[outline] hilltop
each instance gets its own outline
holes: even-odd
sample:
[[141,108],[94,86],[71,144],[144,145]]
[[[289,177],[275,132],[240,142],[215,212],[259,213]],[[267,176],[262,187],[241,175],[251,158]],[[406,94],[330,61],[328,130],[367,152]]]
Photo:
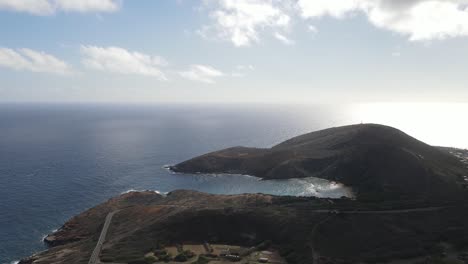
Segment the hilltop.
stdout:
[[355,125],[331,128],[298,136],[267,149],[243,147],[234,147],[210,153],[182,162],[171,167],[172,171],[184,173],[221,173],[246,174],[259,177],[263,179],[281,179],[315,177],[336,181],[352,187],[355,191],[359,199],[378,199],[382,200],[393,199],[409,200],[418,199],[428,200],[449,199],[457,199],[464,194],[463,187],[464,176],[468,175],[468,171],[465,164],[448,152],[424,143],[392,127],[372,124]]

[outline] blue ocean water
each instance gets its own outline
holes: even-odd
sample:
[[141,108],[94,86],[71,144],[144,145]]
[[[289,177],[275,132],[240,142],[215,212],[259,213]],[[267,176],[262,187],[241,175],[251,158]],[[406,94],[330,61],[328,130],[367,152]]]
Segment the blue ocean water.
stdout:
[[0,263],[9,263],[45,248],[41,240],[46,234],[59,227],[69,218],[116,195],[129,190],[155,190],[166,192],[176,189],[193,189],[211,193],[230,194],[256,192],[291,195],[341,196],[350,190],[319,180],[310,179],[279,181],[259,181],[255,177],[226,175],[191,175],[171,174],[163,165],[174,164],[200,154],[227,147],[239,145],[261,147],[269,147],[293,136],[328,127],[356,123],[360,117],[353,116],[350,107],[254,105],[102,105],[77,104],[73,105],[49,104],[2,104],[0,108]]

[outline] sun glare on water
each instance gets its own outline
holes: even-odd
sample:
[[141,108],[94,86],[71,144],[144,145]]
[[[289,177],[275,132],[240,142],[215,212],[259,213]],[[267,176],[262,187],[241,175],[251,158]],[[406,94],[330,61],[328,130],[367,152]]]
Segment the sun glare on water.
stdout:
[[468,103],[369,103],[357,105],[353,111],[353,119],[359,122],[366,123],[375,123],[387,125],[397,128],[410,135],[431,145],[464,148],[468,148]]

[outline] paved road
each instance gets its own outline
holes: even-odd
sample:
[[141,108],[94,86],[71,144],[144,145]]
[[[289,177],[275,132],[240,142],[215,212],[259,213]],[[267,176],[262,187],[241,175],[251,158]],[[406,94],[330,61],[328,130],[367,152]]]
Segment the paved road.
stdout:
[[94,249],[89,261],[88,264],[95,264],[100,263],[99,256],[107,234],[108,229],[110,225],[112,218],[119,210],[109,213],[106,217],[105,222],[95,249]]

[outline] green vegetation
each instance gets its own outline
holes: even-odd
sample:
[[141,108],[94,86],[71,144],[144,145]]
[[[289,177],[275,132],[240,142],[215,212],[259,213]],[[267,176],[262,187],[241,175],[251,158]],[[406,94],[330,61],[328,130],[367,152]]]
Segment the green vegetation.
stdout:
[[165,250],[158,250],[154,252],[156,257],[158,258],[158,260],[162,261],[167,262],[171,261],[173,259],[171,254],[169,253]]
[[192,262],[192,264],[206,264],[210,262],[210,259],[202,255],[200,255],[196,261]]
[[154,256],[146,256],[145,259],[146,262],[150,264],[155,262],[158,261],[158,258]]
[[195,257],[195,254],[189,250],[185,250],[181,252],[176,256],[174,257],[174,261],[179,262],[185,262],[194,257]]

